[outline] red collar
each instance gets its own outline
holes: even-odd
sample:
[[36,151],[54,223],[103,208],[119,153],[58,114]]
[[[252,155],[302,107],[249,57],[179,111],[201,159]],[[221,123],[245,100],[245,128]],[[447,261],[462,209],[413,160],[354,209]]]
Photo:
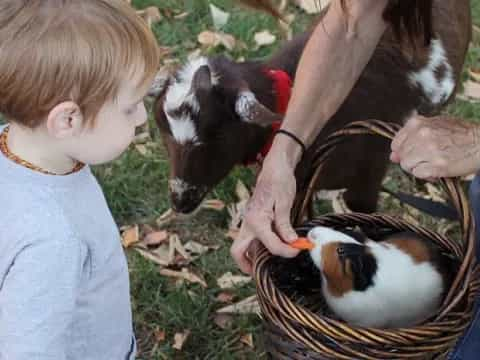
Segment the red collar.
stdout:
[[[292,82],[290,77],[284,70],[267,70],[266,73],[273,81],[274,91],[276,95],[276,101],[275,112],[282,115],[286,113],[289,101],[291,96]],[[244,165],[250,165],[254,163],[259,163],[261,164],[271,148],[276,131],[280,129],[282,121],[280,120],[271,124],[271,131],[266,142],[258,154],[252,159],[245,162]]]

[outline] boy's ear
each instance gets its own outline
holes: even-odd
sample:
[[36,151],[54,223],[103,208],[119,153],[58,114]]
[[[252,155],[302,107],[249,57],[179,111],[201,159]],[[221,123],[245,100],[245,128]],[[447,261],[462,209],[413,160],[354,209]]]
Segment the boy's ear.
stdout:
[[70,101],[66,101],[55,106],[50,112],[47,117],[47,122],[46,122],[48,133],[53,137],[59,139],[64,139],[77,134],[83,129],[84,121],[83,115],[79,106],[74,102]]

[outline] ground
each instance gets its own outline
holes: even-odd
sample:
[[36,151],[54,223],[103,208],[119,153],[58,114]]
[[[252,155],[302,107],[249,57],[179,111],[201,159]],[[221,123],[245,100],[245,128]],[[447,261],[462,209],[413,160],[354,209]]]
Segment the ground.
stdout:
[[[219,302],[217,296],[222,293],[217,284],[217,278],[229,271],[239,274],[229,255],[230,239],[225,236],[229,220],[227,211],[202,210],[188,220],[174,221],[163,227],[171,233],[176,232],[183,243],[192,240],[203,244],[219,246],[218,250],[212,251],[192,263],[188,268],[206,279],[207,287],[186,282],[180,284],[160,274],[158,265],[144,258],[131,248],[127,250],[130,269],[132,302],[135,325],[139,346],[139,359],[260,359],[265,357],[262,350],[261,321],[256,315],[235,315],[230,318],[231,324],[223,328],[214,323],[215,311],[226,304]],[[256,58],[266,56],[278,46],[279,40],[270,46],[264,46],[256,49],[253,39],[255,33],[267,29],[279,38],[280,34],[276,23],[271,17],[237,7],[232,0],[132,0],[133,5],[139,9],[151,6],[158,6],[163,19],[152,27],[161,45],[170,48],[167,58],[185,60],[188,54],[198,48],[197,35],[204,30],[213,30],[213,25],[209,7],[210,2],[231,14],[230,20],[222,30],[244,42],[246,46],[230,51],[219,47],[206,53],[225,51],[234,57]],[[138,224],[149,224],[155,227],[155,220],[169,208],[167,193],[168,162],[153,122],[150,130],[151,136],[142,152],[134,145],[119,159],[109,165],[96,167],[95,171],[104,189],[109,204],[119,226]],[[238,178],[248,185],[252,185],[252,174],[246,169],[237,169],[209,196],[230,203],[236,201],[234,191]],[[457,100],[447,111],[471,119],[480,119],[480,104]],[[480,43],[477,35],[469,53],[465,70],[465,80],[469,69],[475,69],[479,67]],[[296,15],[293,31],[300,31],[313,19],[299,9],[291,6],[288,11]],[[226,292],[237,301],[255,293],[251,283]],[[173,348],[175,334],[184,333],[188,330],[189,334],[180,351]],[[398,187],[403,180],[398,171],[392,170],[388,183],[392,187]],[[475,22],[480,26],[480,0],[472,0],[472,6]],[[393,201],[386,201],[382,208],[386,211],[398,211]],[[249,333],[253,335],[253,346],[249,346],[247,340]],[[438,222],[429,222],[435,226],[441,226]]]

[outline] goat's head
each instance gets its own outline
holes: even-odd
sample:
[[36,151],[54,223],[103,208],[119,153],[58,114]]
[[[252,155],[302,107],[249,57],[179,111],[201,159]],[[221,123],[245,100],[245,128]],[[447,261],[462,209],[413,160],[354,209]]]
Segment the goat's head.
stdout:
[[259,103],[243,76],[240,65],[224,57],[217,57],[212,59],[200,58],[189,63],[166,81],[156,100],[155,107],[155,119],[160,129],[170,160],[171,169],[170,180],[170,197],[174,210],[185,213],[193,211],[201,202],[207,193],[228,174],[234,166],[253,156],[259,151],[268,135],[269,129],[268,125],[279,117]]

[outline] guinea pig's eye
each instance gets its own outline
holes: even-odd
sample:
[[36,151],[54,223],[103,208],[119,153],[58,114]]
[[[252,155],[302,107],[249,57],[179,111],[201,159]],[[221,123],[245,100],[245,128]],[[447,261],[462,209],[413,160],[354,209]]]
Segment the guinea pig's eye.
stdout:
[[345,255],[345,251],[344,247],[340,245],[340,246],[337,247],[337,254],[341,257],[343,257]]

